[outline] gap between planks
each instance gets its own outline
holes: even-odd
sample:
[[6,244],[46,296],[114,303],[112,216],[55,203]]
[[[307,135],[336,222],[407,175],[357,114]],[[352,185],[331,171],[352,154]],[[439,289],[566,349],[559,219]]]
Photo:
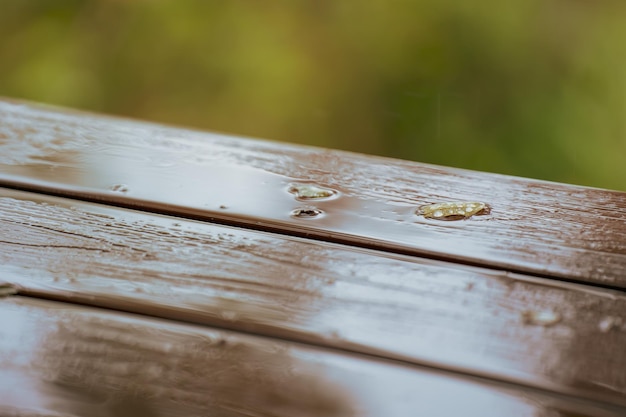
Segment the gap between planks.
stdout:
[[[84,197],[112,204],[111,195],[118,194],[118,206],[133,207],[177,215],[227,224],[383,250],[578,282],[589,282],[605,288],[626,287],[626,193],[519,178],[364,155],[193,131],[24,103],[0,101],[0,178],[23,183],[29,179],[55,193],[62,188],[68,197],[80,190]],[[420,205],[449,201],[475,201],[489,203],[493,212],[484,218],[452,223],[425,220],[414,214]],[[314,203],[327,214],[309,222],[289,217],[296,206],[308,203],[289,194],[288,187],[294,183],[312,183],[337,190],[339,197]]]
[[355,235],[332,231],[315,230],[304,227],[300,228],[291,224],[275,223],[266,219],[224,214],[217,212],[208,212],[190,207],[155,201],[151,201],[117,195],[88,188],[58,184],[51,185],[45,182],[34,179],[28,179],[0,173],[0,187],[17,191],[31,192],[56,197],[67,198],[84,202],[101,204],[148,213],[199,221],[214,224],[242,228],[248,230],[266,232],[286,236],[293,236],[312,240],[396,254],[500,271],[507,271],[539,278],[583,285],[626,293],[626,287],[594,281],[587,281],[515,267],[515,265],[495,265],[491,262],[482,262],[453,255],[447,256],[441,252],[413,248],[387,241],[379,241]]

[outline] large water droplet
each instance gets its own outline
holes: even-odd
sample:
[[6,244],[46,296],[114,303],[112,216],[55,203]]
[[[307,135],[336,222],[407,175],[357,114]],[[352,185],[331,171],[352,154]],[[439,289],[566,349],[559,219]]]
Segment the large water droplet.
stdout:
[[314,218],[319,216],[323,214],[323,211],[313,206],[302,206],[304,207],[299,207],[295,209],[291,212],[291,216],[297,218]]
[[327,199],[333,197],[337,195],[337,191],[327,188],[322,187],[312,184],[290,184],[288,191],[289,193],[294,194],[296,199],[302,200],[321,199]]
[[480,202],[445,202],[420,206],[415,213],[424,217],[424,218],[442,220],[460,220],[469,218],[475,215],[485,215],[491,213],[491,208],[488,204]]

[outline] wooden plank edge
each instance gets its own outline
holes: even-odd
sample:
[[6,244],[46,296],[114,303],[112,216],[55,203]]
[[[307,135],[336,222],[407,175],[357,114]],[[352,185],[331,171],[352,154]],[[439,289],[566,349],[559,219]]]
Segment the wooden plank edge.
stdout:
[[331,337],[299,330],[291,331],[286,328],[279,328],[258,323],[250,325],[248,323],[208,316],[192,309],[143,301],[139,303],[132,299],[126,299],[118,296],[110,297],[102,296],[96,297],[78,292],[62,292],[44,288],[23,287],[18,284],[11,284],[15,296],[44,300],[138,315],[223,330],[234,331],[252,336],[267,337],[286,342],[295,343],[347,354],[352,354],[379,360],[386,360],[407,366],[417,366],[424,369],[442,371],[452,375],[458,375],[468,378],[476,378],[494,383],[501,383],[511,387],[518,386],[531,391],[547,393],[571,400],[576,399],[609,406],[626,407],[626,397],[596,392],[591,393],[584,389],[568,388],[545,379],[531,378],[522,373],[496,373],[456,364],[452,365],[439,361],[421,360],[415,357],[346,340],[338,341]]
[[334,231],[327,231],[311,228],[306,225],[299,226],[289,222],[273,221],[269,219],[252,217],[241,215],[231,215],[220,211],[202,210],[191,207],[115,194],[90,188],[21,177],[0,172],[0,187],[10,190],[37,193],[55,197],[66,198],[84,202],[102,204],[149,213],[234,227],[286,236],[293,236],[318,241],[396,254],[500,271],[504,271],[568,283],[578,284],[622,292],[626,292],[626,283],[610,284],[600,280],[573,277],[546,268],[542,271],[535,266],[531,267],[494,260],[481,261],[471,257],[466,257],[455,254],[448,256],[437,250],[431,251],[421,248],[413,248],[387,241]]
[[[268,344],[268,348],[263,349],[263,354],[272,355],[276,352],[310,352],[320,357],[329,356],[360,363],[356,368],[353,364],[352,369],[358,369],[358,373],[350,378],[359,381],[354,387],[361,390],[365,389],[379,401],[378,406],[384,408],[386,399],[380,394],[381,388],[387,384],[396,392],[399,387],[402,394],[398,396],[410,405],[407,409],[414,411],[426,402],[426,408],[430,408],[427,402],[438,395],[428,395],[413,404],[412,396],[408,396],[405,390],[417,389],[421,392],[428,390],[446,398],[446,402],[451,400],[465,405],[472,404],[473,399],[470,394],[477,388],[489,391],[492,398],[491,402],[482,400],[481,416],[501,416],[499,409],[493,407],[495,402],[511,400],[503,397],[513,397],[519,402],[526,405],[531,404],[532,413],[522,415],[537,416],[539,412],[551,413],[556,412],[564,416],[574,412],[577,417],[618,417],[626,414],[626,406],[612,402],[605,402],[601,400],[581,397],[573,393],[555,392],[544,387],[528,386],[510,381],[495,380],[481,375],[469,374],[452,370],[407,362],[401,359],[382,357],[375,355],[340,350],[323,346],[313,346],[296,341],[268,337],[264,335],[248,334],[211,326],[197,326],[197,323],[162,318],[154,315],[115,310],[93,306],[84,305],[57,300],[35,298],[28,296],[24,296],[19,293],[0,297],[0,303],[3,299],[24,305],[32,305],[36,307],[49,307],[51,311],[70,308],[75,311],[84,312],[106,321],[110,318],[114,320],[116,316],[136,322],[144,322],[152,327],[164,325],[167,330],[176,332],[177,328],[181,328],[181,334],[195,334],[202,335],[203,342],[208,345],[203,348],[203,353],[208,348],[227,349],[234,345],[244,345],[248,343]],[[435,378],[432,380],[426,379],[420,384],[404,383],[401,388],[389,380],[388,374],[400,370],[410,372],[409,379],[413,376],[418,377]],[[442,379],[446,382],[458,381],[466,387],[461,390],[456,389],[458,395],[451,399],[447,390],[445,394],[429,388],[432,382],[437,387],[442,384],[436,381]],[[8,407],[0,403],[0,412],[15,412],[20,416],[30,415],[23,410]],[[240,378],[238,367],[226,364],[223,368],[228,372],[235,374]],[[51,398],[57,407],[71,396],[66,393],[57,399]],[[352,415],[378,415],[369,413],[361,404],[357,404],[359,411]],[[378,372],[371,374],[368,368],[373,364],[381,367]],[[162,332],[148,332],[150,337],[162,338]],[[162,353],[162,360],[167,361],[170,355],[165,348]],[[50,337],[46,335],[44,349],[50,348]],[[53,390],[46,390],[46,395],[51,396],[61,391]],[[30,335],[31,340],[37,340],[44,335]],[[70,345],[75,341],[64,338],[62,342]],[[265,359],[259,363],[266,363],[273,367],[271,360]],[[460,415],[456,412],[442,415],[450,417]],[[62,381],[66,388],[72,388],[68,381]],[[90,335],[90,344],[99,343]],[[49,416],[56,416],[59,410],[53,410]],[[264,390],[255,381],[256,390]],[[103,406],[102,400],[97,398],[97,404]],[[40,408],[34,415],[40,416],[49,414],[39,414]],[[338,415],[347,415],[343,409]],[[342,386],[343,390],[350,389],[350,386]],[[111,342],[118,343],[113,335]],[[468,409],[464,408],[463,412],[471,411],[472,407]],[[100,348],[92,355],[96,357]],[[0,350],[0,360],[4,352]],[[334,374],[343,372],[339,370],[332,373]],[[186,343],[192,347],[194,343]],[[0,376],[4,370],[0,368]],[[387,381],[382,387],[380,383]],[[145,343],[154,343],[144,340]],[[256,369],[248,366],[247,369]],[[107,400],[104,405],[110,404]],[[234,413],[239,411],[233,408]],[[0,310],[4,307],[0,304]],[[213,340],[219,340],[216,344]],[[291,371],[288,375],[294,375]],[[387,405],[392,403],[388,400]],[[326,382],[324,386],[330,385]],[[49,374],[46,379],[50,379]]]

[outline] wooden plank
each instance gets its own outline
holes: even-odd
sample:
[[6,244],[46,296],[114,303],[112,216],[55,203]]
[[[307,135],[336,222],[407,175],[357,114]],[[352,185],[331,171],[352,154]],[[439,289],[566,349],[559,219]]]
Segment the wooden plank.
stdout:
[[17,286],[22,294],[119,310],[242,331],[380,357],[530,386],[569,395],[626,405],[626,316],[626,297],[620,292],[453,264],[185,220],[14,191],[3,190],[0,195],[0,278]]
[[[626,193],[572,186],[333,151],[251,140],[164,127],[156,125],[68,112],[11,102],[0,102],[0,185],[61,195],[212,221],[403,253],[614,287],[626,287]],[[492,207],[491,214],[462,221],[440,221],[416,215],[416,208],[425,204],[458,200],[486,202]],[[338,191],[336,198],[316,202],[298,201],[287,190],[292,183],[314,183]],[[316,218],[292,218],[293,209],[312,204],[326,213]]]
[[4,416],[161,416],[170,415],[227,417],[232,416],[414,416],[544,416],[613,417],[622,416],[626,409],[597,404],[472,378],[464,378],[440,372],[324,350],[291,343],[97,309],[18,297],[0,299],[0,316],[4,318],[0,331],[0,413]]

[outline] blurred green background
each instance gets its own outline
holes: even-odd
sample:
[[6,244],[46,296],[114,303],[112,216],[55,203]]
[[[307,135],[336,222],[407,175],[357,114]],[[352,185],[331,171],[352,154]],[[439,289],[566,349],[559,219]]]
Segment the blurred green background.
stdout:
[[312,0],[308,1],[126,0],[0,0],[0,95],[216,131],[376,154],[432,163],[607,188],[626,190],[626,5],[625,1],[549,0],[519,0],[471,2],[440,0]]

